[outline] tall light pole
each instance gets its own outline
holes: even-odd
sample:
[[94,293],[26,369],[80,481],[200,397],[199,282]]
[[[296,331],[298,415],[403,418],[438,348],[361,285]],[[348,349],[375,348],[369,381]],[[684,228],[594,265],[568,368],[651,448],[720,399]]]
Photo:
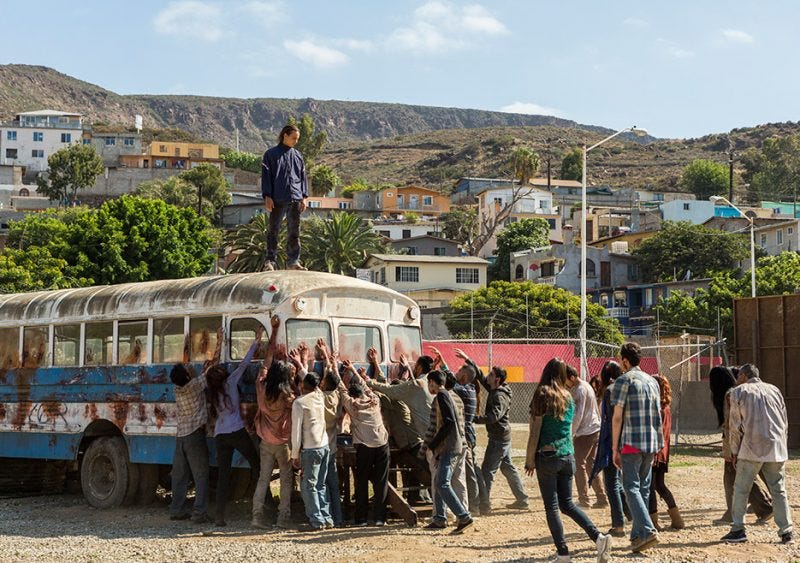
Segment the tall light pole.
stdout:
[[635,126],[631,126],[615,133],[588,147],[583,145],[582,172],[581,205],[581,253],[580,276],[580,295],[581,303],[579,336],[580,342],[581,373],[583,378],[588,379],[588,370],[586,346],[587,298],[586,264],[587,260],[587,153],[623,133],[630,132],[638,136],[647,135],[646,131]]
[[739,208],[726,198],[722,196],[712,196],[708,199],[713,203],[720,201],[726,203],[740,214],[740,216],[749,221],[750,225],[750,248],[751,282],[751,297],[756,297],[756,287],[755,264],[755,253],[754,230],[754,219],[748,216]]

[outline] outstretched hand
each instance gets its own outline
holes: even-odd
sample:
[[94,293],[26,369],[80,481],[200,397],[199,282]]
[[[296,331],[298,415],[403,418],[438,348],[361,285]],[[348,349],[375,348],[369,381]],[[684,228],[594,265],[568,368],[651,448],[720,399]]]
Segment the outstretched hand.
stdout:
[[459,348],[455,348],[454,350],[456,357],[465,361],[469,361],[469,357],[464,353],[464,351]]

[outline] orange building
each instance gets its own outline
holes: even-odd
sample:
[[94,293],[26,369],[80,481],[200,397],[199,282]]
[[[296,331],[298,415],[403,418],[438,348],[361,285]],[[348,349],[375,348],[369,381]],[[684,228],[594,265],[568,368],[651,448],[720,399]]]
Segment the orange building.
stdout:
[[146,148],[144,155],[120,155],[120,165],[135,168],[178,169],[189,169],[204,163],[213,165],[222,168],[222,161],[219,156],[219,146],[214,144],[154,141]]
[[438,215],[449,212],[450,206],[449,197],[435,190],[414,186],[405,186],[407,187],[388,188],[378,191],[364,191],[354,193],[353,209],[365,211],[373,211],[384,215],[393,214],[400,214],[411,212],[423,215]]

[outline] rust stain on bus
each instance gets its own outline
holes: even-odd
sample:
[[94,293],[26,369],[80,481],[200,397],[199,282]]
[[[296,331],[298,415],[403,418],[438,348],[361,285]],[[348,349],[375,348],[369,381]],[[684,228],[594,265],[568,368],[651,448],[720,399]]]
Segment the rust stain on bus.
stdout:
[[154,406],[154,413],[156,421],[156,425],[157,429],[161,429],[164,424],[167,417],[167,413],[163,408],[159,406]]
[[61,417],[65,414],[65,409],[61,402],[55,401],[43,401],[42,404],[42,409],[48,421],[53,421],[58,418]]
[[14,429],[21,430],[33,406],[30,400],[30,384],[34,370],[28,369],[16,369],[17,403],[17,408],[11,424]]
[[127,421],[128,415],[130,409],[130,405],[126,402],[115,402],[112,404],[112,408],[114,416],[114,423],[119,429],[124,431],[124,428]]
[[145,423],[147,419],[147,416],[146,407],[143,403],[139,403],[138,406],[138,419],[141,423]]
[[97,408],[96,404],[93,403],[85,405],[84,417],[93,421],[97,420],[99,417]]
[[6,416],[6,408],[4,404],[0,403],[0,421],[1,421],[5,420]]

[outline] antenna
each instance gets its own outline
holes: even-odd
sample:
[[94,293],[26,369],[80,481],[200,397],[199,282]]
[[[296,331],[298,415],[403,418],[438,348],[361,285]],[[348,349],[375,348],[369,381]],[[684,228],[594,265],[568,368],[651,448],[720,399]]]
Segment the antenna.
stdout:
[[237,152],[241,151],[240,150],[239,141],[239,133],[238,126],[235,130],[236,151]]
[[135,114],[135,127],[137,131],[138,134],[141,134],[141,131],[143,127],[143,118],[141,115],[137,114],[136,116]]

